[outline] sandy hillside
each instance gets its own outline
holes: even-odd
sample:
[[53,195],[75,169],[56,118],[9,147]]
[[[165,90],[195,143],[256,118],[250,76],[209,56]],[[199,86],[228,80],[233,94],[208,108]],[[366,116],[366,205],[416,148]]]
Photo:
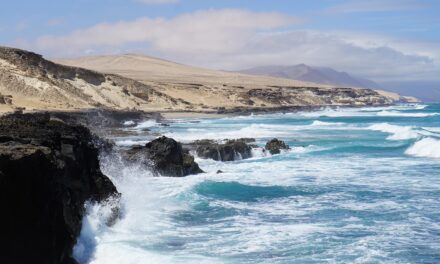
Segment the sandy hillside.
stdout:
[[301,81],[263,76],[258,76],[204,69],[180,64],[141,55],[127,54],[116,56],[98,56],[73,59],[56,60],[56,62],[67,65],[85,68],[108,73],[116,74],[131,78],[152,86],[156,89],[174,98],[178,98],[190,103],[194,110],[204,110],[222,107],[228,108],[241,107],[273,107],[299,105],[355,105],[389,103],[402,99],[398,94],[375,92],[365,89],[358,89],[354,91],[350,89],[339,89],[331,86]]
[[384,94],[368,89],[337,88],[292,80],[248,75],[203,69],[138,55],[88,57],[70,60],[57,60],[63,65],[46,60],[40,55],[19,49],[0,47],[0,112],[12,111],[22,109],[31,111],[38,110],[56,110],[71,111],[96,108],[123,110],[174,112],[186,111],[212,113],[248,109],[267,109],[303,106],[325,106],[330,105],[353,106],[390,104],[402,98],[395,94]]
[[133,80],[116,75],[106,74],[74,67],[59,65],[44,59],[39,55],[34,53],[16,49],[0,47],[0,111],[8,111],[20,109],[29,110],[66,110],[70,111],[94,108],[103,108],[121,110],[133,110],[156,111],[166,109],[183,109],[187,103],[177,100],[157,91],[149,86]]
[[279,86],[324,87],[331,87],[308,82],[262,76],[256,76],[230,72],[218,71],[189,66],[142,55],[128,54],[117,56],[96,56],[73,59],[65,59],[53,60],[56,62],[62,64],[90,69],[102,72],[117,74],[140,81],[147,82],[184,83],[193,84],[214,85],[249,86],[266,86],[275,85]]

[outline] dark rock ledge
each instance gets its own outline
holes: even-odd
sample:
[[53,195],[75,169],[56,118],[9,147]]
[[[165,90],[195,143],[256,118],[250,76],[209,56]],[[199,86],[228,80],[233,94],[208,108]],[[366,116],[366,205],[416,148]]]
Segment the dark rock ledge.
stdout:
[[[62,118],[47,114],[14,114],[0,118],[0,204],[3,213],[0,219],[0,263],[23,263],[72,264],[77,262],[72,258],[72,250],[81,231],[81,223],[85,212],[84,203],[89,200],[101,202],[111,197],[120,196],[112,182],[100,171],[97,146],[105,147],[108,152],[111,148],[109,143],[94,137],[88,129],[81,125],[74,125],[69,123],[78,123],[77,117]],[[190,154],[190,150],[194,151],[201,157],[224,161],[229,161],[251,157],[251,150],[257,146],[251,144],[255,139],[246,139],[226,140],[222,143],[206,140],[184,145],[170,138],[160,137],[145,145],[126,150],[123,155],[130,161],[141,160],[158,174],[165,176],[180,177],[203,172]],[[272,153],[279,153],[279,150],[289,148],[284,142],[274,139],[266,144],[266,149]],[[109,220],[109,224],[117,218],[118,206],[114,206],[114,216]]]
[[252,143],[256,140],[252,138],[242,138],[240,139],[228,139],[221,143],[216,142],[212,140],[198,140],[191,143],[185,144],[184,147],[192,151],[196,152],[197,156],[204,159],[212,159],[218,161],[231,161],[245,159],[252,157],[252,148],[256,148],[256,145],[250,145],[247,143]]
[[49,115],[42,114],[12,115],[0,118],[0,207],[2,211],[0,219],[0,263],[20,263],[71,264],[76,262],[72,257],[72,250],[80,233],[82,219],[85,212],[84,203],[88,200],[100,202],[112,196],[120,197],[117,190],[110,180],[100,170],[98,155],[98,149],[91,143],[94,139],[88,129],[82,126],[70,125],[63,122],[51,120]]
[[289,145],[288,145],[283,141],[276,138],[273,138],[266,143],[265,148],[268,151],[273,155],[274,154],[280,154],[281,152],[281,150],[286,150],[290,149]]
[[[241,138],[239,139],[227,139],[220,143],[213,140],[197,140],[193,142],[184,144],[184,148],[188,149],[196,153],[198,157],[205,159],[212,159],[218,161],[231,161],[238,160],[247,159],[252,157],[252,149],[259,148],[255,143],[255,139],[251,138]],[[275,138],[268,141],[265,146],[262,150],[263,152],[267,151],[271,154],[280,154],[282,150],[287,150],[291,148],[283,141]]]
[[140,162],[149,167],[157,174],[162,176],[179,177],[188,176],[186,175],[203,173],[196,162],[195,163],[194,158],[188,151],[183,149],[181,144],[173,139],[162,136],[148,143],[144,146],[137,146],[132,148],[124,153],[123,154],[126,160],[133,162]]

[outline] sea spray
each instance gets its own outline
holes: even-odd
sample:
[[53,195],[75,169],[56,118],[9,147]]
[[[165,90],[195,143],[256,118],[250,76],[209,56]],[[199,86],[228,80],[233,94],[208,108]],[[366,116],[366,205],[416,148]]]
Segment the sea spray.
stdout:
[[396,111],[382,111],[377,113],[378,116],[398,117],[424,117],[435,116],[440,115],[437,113],[420,113],[412,112],[404,113]]
[[414,143],[411,147],[406,150],[406,154],[418,157],[423,157],[440,158],[440,140],[435,139],[431,138],[424,138]]
[[[158,132],[173,136],[180,140],[212,138],[220,140],[254,136],[259,147],[254,149],[250,159],[225,162],[196,158],[200,166],[207,173],[183,178],[154,177],[147,169],[135,164],[125,164],[116,157],[103,157],[101,165],[104,173],[109,175],[122,194],[122,218],[112,227],[89,229],[95,242],[89,262],[94,264],[137,263],[317,263],[325,262],[338,263],[436,263],[440,261],[439,215],[440,183],[438,147],[439,139],[435,134],[440,118],[432,113],[440,113],[440,105],[410,106],[324,110],[330,113],[296,113],[261,115],[200,120],[196,123],[181,120],[166,127],[152,127]],[[275,136],[291,145],[291,150],[273,156],[262,150],[266,142]],[[378,114],[382,111],[403,113],[393,116]],[[88,217],[96,218],[93,209]],[[423,113],[416,117],[408,113]],[[131,140],[130,136],[116,140]]]
[[393,134],[386,138],[392,140],[403,140],[415,138],[419,137],[419,135],[415,130],[414,132],[414,127],[410,126],[405,126],[393,125],[386,123],[378,123],[380,124],[375,124],[368,127],[368,129]]

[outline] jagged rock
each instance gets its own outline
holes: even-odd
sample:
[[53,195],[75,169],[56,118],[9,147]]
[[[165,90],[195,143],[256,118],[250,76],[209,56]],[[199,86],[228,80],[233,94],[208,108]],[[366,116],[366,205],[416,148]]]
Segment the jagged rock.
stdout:
[[[110,180],[100,170],[98,156],[98,150],[92,143],[93,137],[85,127],[68,125],[60,121],[50,120],[48,115],[13,115],[0,118],[0,205],[2,212],[0,219],[1,234],[0,239],[0,263],[26,263],[71,264],[77,262],[71,257],[73,247],[80,232],[84,213],[84,203],[88,200],[100,202],[112,196],[120,197],[117,190]],[[117,207],[113,210],[117,214]]]
[[12,102],[12,96],[10,95],[4,95],[0,94],[0,104],[5,104],[10,105]]
[[148,143],[144,146],[140,146],[134,147],[126,152],[124,156],[130,161],[140,160],[148,166],[152,167],[154,171],[163,176],[181,177],[193,174],[203,173],[196,162],[194,162],[194,157],[187,152],[183,150],[182,145],[173,139],[162,136]]
[[136,111],[121,111],[106,109],[93,109],[89,110],[72,112],[64,112],[60,111],[56,112],[51,112],[50,114],[52,118],[57,118],[66,122],[70,124],[72,123],[79,124],[89,127],[90,129],[94,129],[98,130],[108,128],[112,129],[117,128],[126,127],[128,126],[123,124],[128,121],[129,123],[128,127],[134,126],[141,121],[149,119],[156,120],[162,119],[162,116],[158,113],[147,113]]
[[275,138],[266,143],[265,148],[267,150],[272,154],[279,154],[281,150],[286,150],[291,148],[283,141]]
[[243,139],[227,140],[226,139],[225,143],[218,143],[214,141],[210,140],[201,140],[188,144],[189,148],[194,149],[199,157],[206,159],[212,159],[218,161],[231,161],[250,158],[252,155],[251,151],[253,146],[246,143],[255,142],[255,139],[245,138],[241,138]]

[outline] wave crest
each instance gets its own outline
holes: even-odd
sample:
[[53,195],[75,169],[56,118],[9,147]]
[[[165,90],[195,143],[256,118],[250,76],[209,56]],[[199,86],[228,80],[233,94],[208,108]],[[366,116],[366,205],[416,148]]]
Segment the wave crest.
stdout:
[[419,133],[413,130],[415,128],[411,126],[403,126],[393,125],[386,123],[378,123],[380,124],[375,124],[368,127],[368,129],[376,131],[393,134],[386,138],[389,140],[403,140],[417,138],[419,137]]
[[431,138],[424,138],[418,141],[406,150],[405,154],[418,157],[423,157],[440,158],[440,140],[438,140]]
[[440,114],[436,113],[414,113],[406,112],[388,111],[382,111],[377,113],[377,116],[392,117],[423,117],[436,116]]
[[343,123],[337,122],[327,122],[316,120],[315,121],[314,120],[310,126],[338,126],[343,125]]

